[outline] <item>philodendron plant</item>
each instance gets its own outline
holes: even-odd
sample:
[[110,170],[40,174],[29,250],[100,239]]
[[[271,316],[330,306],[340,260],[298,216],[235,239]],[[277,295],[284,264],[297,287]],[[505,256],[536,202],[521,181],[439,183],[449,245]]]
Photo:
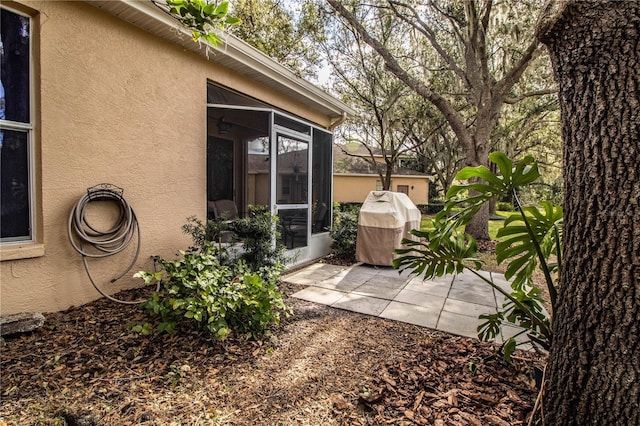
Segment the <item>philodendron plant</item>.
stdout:
[[[424,276],[425,280],[451,273],[459,273],[467,269],[505,296],[505,303],[497,313],[481,315],[485,322],[478,327],[479,339],[490,340],[498,335],[502,324],[506,322],[521,327],[535,347],[547,352],[553,340],[552,329],[552,319],[543,307],[539,289],[534,286],[532,277],[536,269],[540,269],[545,277],[552,313],[555,309],[558,283],[560,275],[562,216],[562,207],[543,200],[538,206],[523,206],[518,197],[518,189],[530,184],[540,177],[537,163],[530,155],[515,163],[502,152],[492,152],[488,160],[497,166],[498,174],[493,173],[486,166],[466,167],[456,175],[456,180],[464,183],[452,186],[447,193],[444,208],[434,219],[435,230],[428,232],[412,229],[411,234],[419,237],[419,241],[403,240],[404,248],[395,251],[400,255],[394,262],[394,267]],[[510,193],[517,204],[517,212],[507,218],[497,234],[496,258],[498,263],[507,262],[505,278],[511,281],[511,291],[507,291],[479,271],[483,262],[475,257],[477,245],[474,239],[460,231],[490,198]],[[506,340],[503,345],[504,356],[508,360],[517,346],[516,335]]]

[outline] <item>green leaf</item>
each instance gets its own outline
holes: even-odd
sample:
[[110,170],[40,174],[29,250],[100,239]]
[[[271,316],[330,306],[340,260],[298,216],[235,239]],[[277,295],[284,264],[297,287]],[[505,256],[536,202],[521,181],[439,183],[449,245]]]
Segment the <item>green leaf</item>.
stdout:
[[203,9],[203,13],[208,16],[213,14],[216,7],[216,4],[214,3],[209,3],[205,5]]
[[494,314],[481,314],[478,319],[483,319],[488,320],[477,327],[478,334],[478,338],[483,341],[487,341],[493,339],[500,334],[501,326],[503,319],[503,315],[501,312]]
[[504,180],[510,180],[513,168],[513,164],[512,160],[508,158],[505,154],[499,151],[495,151],[490,153],[488,159],[492,162],[498,166],[498,169]]
[[227,17],[224,22],[225,22],[226,25],[237,25],[241,23],[243,21],[239,18],[235,17]]
[[456,180],[467,180],[475,178],[482,179],[486,181],[491,187],[499,188],[503,186],[503,181],[502,177],[496,175],[490,171],[487,167],[483,166],[479,166],[475,167],[466,167],[461,170],[456,176]]
[[216,15],[221,18],[225,16],[228,12],[229,5],[228,1],[222,1],[216,8],[213,14]]
[[511,358],[511,356],[515,350],[516,348],[516,340],[512,337],[511,337],[503,344],[502,348],[504,359],[508,362],[510,362]]

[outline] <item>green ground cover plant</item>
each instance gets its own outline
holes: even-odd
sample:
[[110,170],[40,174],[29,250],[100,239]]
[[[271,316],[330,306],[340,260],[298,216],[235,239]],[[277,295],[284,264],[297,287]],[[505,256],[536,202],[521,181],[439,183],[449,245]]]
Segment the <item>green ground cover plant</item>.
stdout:
[[[181,322],[189,321],[218,340],[224,340],[233,332],[257,337],[263,334],[271,324],[279,323],[281,315],[290,313],[278,288],[281,273],[284,269],[283,257],[284,249],[275,243],[272,238],[276,220],[267,212],[259,211],[249,217],[232,221],[209,221],[205,223],[191,217],[182,229],[193,237],[194,245],[187,250],[180,251],[178,259],[168,260],[158,257],[154,259],[159,271],[140,271],[135,276],[144,280],[147,285],[159,284],[159,290],[154,292],[141,304],[141,308],[160,322],[155,326],[149,323],[134,326],[134,330],[147,334],[153,331],[172,333]],[[234,234],[232,240],[240,244],[221,243],[222,236],[230,232]]]

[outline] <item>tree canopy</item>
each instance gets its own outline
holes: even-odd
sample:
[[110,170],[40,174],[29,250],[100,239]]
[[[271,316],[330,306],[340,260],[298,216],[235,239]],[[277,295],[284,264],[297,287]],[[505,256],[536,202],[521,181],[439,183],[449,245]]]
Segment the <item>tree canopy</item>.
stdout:
[[[536,2],[509,1],[499,3],[469,0],[453,2],[405,2],[392,0],[368,2],[353,2],[348,5],[337,0],[327,0],[340,18],[347,25],[384,60],[385,67],[410,89],[433,106],[447,123],[460,145],[467,165],[486,165],[491,146],[491,135],[499,122],[501,110],[506,103],[515,103],[531,97],[554,93],[554,87],[522,87],[517,84],[529,66],[543,53],[533,34],[533,25],[538,11]],[[391,49],[386,45],[380,27],[372,24],[378,14],[392,15],[408,34],[403,43]],[[480,212],[467,228],[468,232],[477,238],[488,239],[487,221],[488,208]]]

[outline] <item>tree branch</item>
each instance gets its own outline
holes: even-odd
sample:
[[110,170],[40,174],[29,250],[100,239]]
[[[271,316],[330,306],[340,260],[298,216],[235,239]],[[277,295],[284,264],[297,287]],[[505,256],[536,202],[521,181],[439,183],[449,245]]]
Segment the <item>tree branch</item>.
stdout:
[[[419,15],[413,7],[405,3],[393,0],[388,0],[391,8],[396,16],[409,25],[424,35],[440,56],[448,65],[450,70],[454,72],[458,77],[464,81],[468,89],[471,89],[469,81],[464,71],[458,65],[453,58],[439,43],[436,38],[435,33],[429,25],[419,17]],[[410,20],[402,13],[398,9],[398,7],[402,7],[408,9],[411,13],[414,20]]]
[[333,9],[349,23],[363,39],[363,40],[382,56],[388,69],[399,79],[409,86],[413,90],[421,96],[433,104],[442,113],[463,146],[472,149],[473,145],[473,140],[464,124],[464,120],[448,101],[404,70],[391,54],[378,40],[371,36],[358,20],[337,0],[327,0]]
[[551,89],[546,89],[535,91],[528,92],[524,93],[519,96],[515,97],[509,97],[505,98],[503,102],[507,104],[515,104],[521,101],[526,98],[530,97],[539,96],[557,93],[557,88],[549,88]]
[[531,61],[539,56],[543,52],[539,47],[539,41],[535,39],[528,46],[519,60],[495,86],[496,100],[500,100],[501,104],[508,96],[508,92],[519,79]]

